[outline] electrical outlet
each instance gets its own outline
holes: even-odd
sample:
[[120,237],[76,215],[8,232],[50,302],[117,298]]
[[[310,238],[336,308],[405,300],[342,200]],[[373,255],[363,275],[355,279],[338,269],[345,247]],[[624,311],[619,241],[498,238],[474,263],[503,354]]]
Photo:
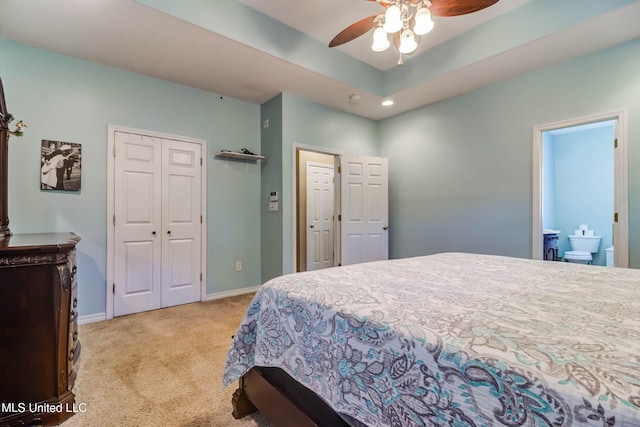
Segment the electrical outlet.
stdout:
[[241,261],[237,261],[236,263],[235,270],[239,272],[242,271],[242,263]]

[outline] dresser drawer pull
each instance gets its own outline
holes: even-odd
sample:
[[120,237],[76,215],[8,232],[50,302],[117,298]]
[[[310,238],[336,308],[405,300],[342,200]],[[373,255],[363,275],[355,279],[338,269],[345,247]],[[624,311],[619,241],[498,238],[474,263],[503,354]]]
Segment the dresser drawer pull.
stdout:
[[75,352],[76,350],[76,348],[75,348],[71,350],[70,353],[69,357],[69,361],[73,361]]
[[72,338],[73,342],[76,342],[78,338],[78,332],[74,332],[72,336]]
[[70,322],[75,322],[76,320],[76,318],[77,314],[75,310],[71,310],[70,315]]
[[78,297],[74,298],[72,305],[73,308],[76,308],[77,306],[77,298]]

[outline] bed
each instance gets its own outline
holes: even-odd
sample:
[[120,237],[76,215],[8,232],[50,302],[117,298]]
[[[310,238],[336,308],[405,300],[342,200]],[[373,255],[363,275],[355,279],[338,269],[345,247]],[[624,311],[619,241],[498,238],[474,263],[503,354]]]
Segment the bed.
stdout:
[[640,426],[640,270],[614,268],[464,253],[446,253],[427,256],[374,262],[282,276],[265,283],[254,297],[231,343],[222,377],[225,386],[239,380],[239,387],[234,396],[234,416],[241,417],[257,408],[278,425],[419,426]]

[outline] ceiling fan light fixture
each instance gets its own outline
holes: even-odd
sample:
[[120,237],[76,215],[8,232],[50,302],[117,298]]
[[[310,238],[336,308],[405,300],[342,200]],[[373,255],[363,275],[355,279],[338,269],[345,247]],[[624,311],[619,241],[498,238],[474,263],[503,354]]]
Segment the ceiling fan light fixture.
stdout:
[[394,33],[398,31],[403,28],[402,14],[399,6],[395,5],[389,6],[384,16],[384,31],[388,33]]
[[376,52],[386,51],[391,44],[388,35],[391,34],[393,43],[399,52],[398,66],[403,65],[403,55],[409,55],[415,53],[422,36],[434,30],[434,23],[432,17],[456,16],[470,14],[488,8],[500,0],[438,0],[434,6],[431,0],[367,0],[371,2],[376,2],[386,9],[384,12],[366,17],[350,25],[335,36],[329,43],[329,47],[335,47],[343,44],[374,30],[371,49]]
[[432,19],[430,10],[426,7],[422,7],[418,9],[415,15],[415,24],[413,28],[414,33],[419,36],[424,35],[430,32],[434,27],[434,23]]
[[387,49],[390,45],[386,31],[380,26],[376,28],[373,34],[373,39],[372,50],[376,52],[381,52]]
[[411,53],[417,49],[417,43],[413,31],[409,29],[405,29],[401,34],[400,39],[400,45],[398,49],[402,54],[407,54]]

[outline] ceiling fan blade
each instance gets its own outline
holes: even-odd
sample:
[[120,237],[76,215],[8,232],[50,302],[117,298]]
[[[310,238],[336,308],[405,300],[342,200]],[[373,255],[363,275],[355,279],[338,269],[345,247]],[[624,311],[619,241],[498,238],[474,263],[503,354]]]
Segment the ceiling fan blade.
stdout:
[[376,18],[380,15],[372,15],[357,22],[351,25],[343,30],[331,40],[328,47],[335,47],[348,42],[364,34],[373,28],[378,24]]
[[431,0],[432,4],[430,8],[432,15],[444,17],[449,16],[457,16],[476,12],[486,8],[498,2],[500,0]]

